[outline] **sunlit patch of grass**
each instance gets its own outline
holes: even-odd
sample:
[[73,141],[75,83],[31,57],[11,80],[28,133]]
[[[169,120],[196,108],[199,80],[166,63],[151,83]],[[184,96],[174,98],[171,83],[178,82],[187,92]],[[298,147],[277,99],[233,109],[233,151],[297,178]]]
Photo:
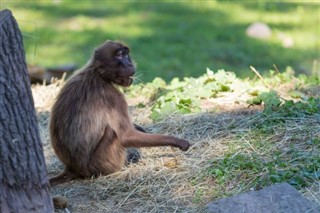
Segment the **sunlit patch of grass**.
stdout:
[[[317,40],[319,36],[318,15],[319,8],[318,4],[271,2],[208,1],[204,2],[136,2],[80,1],[76,2],[70,1],[33,1],[31,2],[4,2],[1,7],[12,9],[14,15],[18,20],[21,30],[24,35],[34,35],[36,30],[38,34],[37,40],[24,36],[24,41],[28,62],[44,66],[53,66],[69,62],[81,66],[86,63],[93,49],[107,39],[118,40],[124,40],[132,49],[132,55],[138,65],[138,71],[142,74],[139,78],[145,81],[151,81],[154,77],[159,76],[167,80],[177,77],[191,76],[196,77],[202,75],[207,66],[214,70],[222,69],[234,71],[241,77],[253,76],[248,66],[252,65],[262,72],[266,72],[276,64],[280,70],[284,70],[287,65],[291,66],[298,72],[311,72],[313,61],[319,59],[319,44]],[[269,40],[259,40],[250,38],[245,35],[245,30],[251,23],[258,21],[267,23],[274,32]],[[293,46],[289,48],[284,48],[279,38],[280,34],[290,37],[293,41]],[[30,60],[34,54],[37,48],[35,60]],[[24,21],[33,21],[34,25]],[[61,52],[61,46],[65,46]]]
[[[68,29],[71,31],[82,33],[86,33],[90,31],[99,31],[114,34],[120,35],[124,35],[127,37],[135,37],[148,35],[151,36],[151,31],[145,28],[141,27],[141,23],[142,19],[138,14],[129,14],[126,16],[120,16],[109,18],[107,22],[104,17],[97,17],[93,18],[88,16],[79,15],[79,16],[69,18],[57,25],[57,28],[62,31]],[[114,27],[115,24],[116,23],[124,27]],[[130,18],[130,22],[126,21]]]

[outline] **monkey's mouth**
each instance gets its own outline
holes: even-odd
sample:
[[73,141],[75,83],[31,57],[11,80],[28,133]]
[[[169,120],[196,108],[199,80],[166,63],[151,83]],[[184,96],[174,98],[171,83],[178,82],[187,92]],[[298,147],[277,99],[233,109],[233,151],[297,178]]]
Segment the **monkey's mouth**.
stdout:
[[133,74],[132,76],[122,77],[121,79],[115,80],[115,83],[119,85],[125,87],[129,87],[133,82],[134,78]]
[[134,76],[132,75],[130,76],[128,76],[129,83],[128,81],[129,84],[127,85],[130,86],[132,84],[134,80]]
[[123,87],[129,87],[133,82],[135,77],[133,76],[135,75],[127,75],[125,76],[119,76],[113,81],[114,83],[119,85]]

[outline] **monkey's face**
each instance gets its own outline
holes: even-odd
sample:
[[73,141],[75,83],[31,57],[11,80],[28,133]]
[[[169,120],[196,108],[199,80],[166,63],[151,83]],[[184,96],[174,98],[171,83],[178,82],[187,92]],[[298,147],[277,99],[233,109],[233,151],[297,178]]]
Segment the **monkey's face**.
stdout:
[[119,68],[116,76],[114,80],[114,83],[116,83],[122,86],[129,86],[132,84],[133,80],[133,76],[135,73],[135,68],[133,64],[129,55],[129,50],[126,46],[119,48],[115,51],[114,57],[117,62],[118,60],[118,68]]
[[108,41],[105,43],[95,51],[95,56],[94,60],[98,61],[101,66],[99,73],[104,80],[110,82],[126,87],[131,85],[133,81],[133,76],[135,73],[135,67],[130,58],[129,53],[129,48],[122,44],[117,42]]

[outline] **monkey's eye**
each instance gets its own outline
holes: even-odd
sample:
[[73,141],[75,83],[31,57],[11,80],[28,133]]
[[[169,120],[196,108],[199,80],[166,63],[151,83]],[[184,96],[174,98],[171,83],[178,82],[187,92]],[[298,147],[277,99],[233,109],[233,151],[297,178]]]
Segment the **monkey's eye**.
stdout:
[[129,50],[126,48],[122,48],[124,49],[120,49],[116,51],[116,55],[115,56],[119,59],[128,58],[129,56],[128,57]]
[[122,57],[123,55],[123,50],[118,50],[116,53],[116,57]]

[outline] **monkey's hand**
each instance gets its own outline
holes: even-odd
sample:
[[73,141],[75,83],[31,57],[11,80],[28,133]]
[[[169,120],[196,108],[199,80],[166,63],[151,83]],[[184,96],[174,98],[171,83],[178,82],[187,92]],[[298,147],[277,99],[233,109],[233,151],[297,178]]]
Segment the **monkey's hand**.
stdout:
[[180,140],[178,146],[180,149],[181,150],[183,151],[187,151],[188,150],[190,145],[188,141],[181,139]]

